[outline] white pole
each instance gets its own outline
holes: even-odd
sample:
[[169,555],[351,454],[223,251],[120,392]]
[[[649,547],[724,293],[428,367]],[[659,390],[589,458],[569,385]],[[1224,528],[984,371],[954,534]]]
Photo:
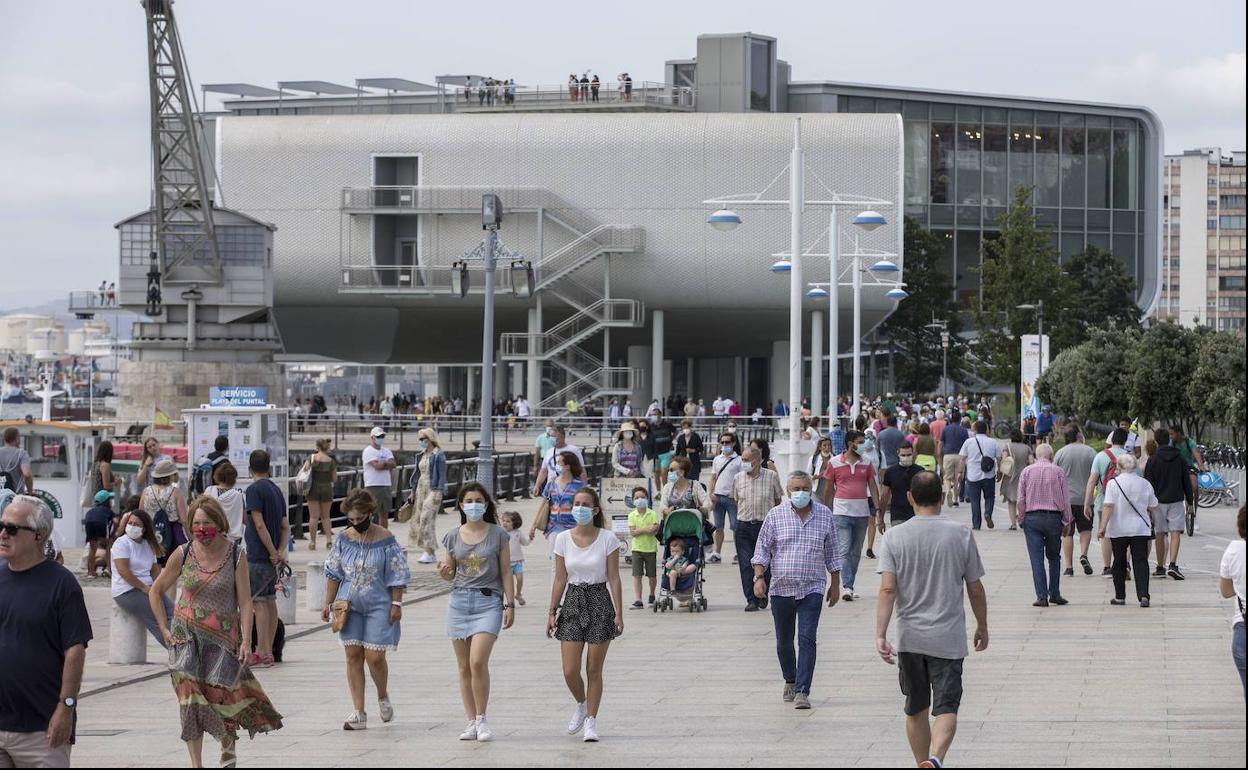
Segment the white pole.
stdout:
[[838,209],[833,205],[830,217],[829,240],[830,270],[829,303],[829,337],[828,344],[830,364],[828,398],[832,425],[836,422],[839,387],[839,281],[838,269],[839,261]]
[[790,446],[789,471],[801,468],[799,443],[800,439],[800,411],[802,376],[802,306],[803,288],[801,264],[802,211],[804,207],[804,161],[801,143],[801,118],[795,118],[793,126],[794,142],[790,163],[790,189],[789,202],[791,218],[790,257],[791,264],[790,287],[790,342],[788,419]]
[[816,310],[812,312],[811,327],[811,359],[812,363],[811,382],[811,414],[815,417],[821,416],[823,392],[822,375],[823,343],[823,311]]
[[853,407],[851,411],[851,419],[855,419],[860,412],[861,366],[861,267],[857,244],[855,244],[855,253],[852,258],[853,284],[853,344],[852,385],[851,396]]

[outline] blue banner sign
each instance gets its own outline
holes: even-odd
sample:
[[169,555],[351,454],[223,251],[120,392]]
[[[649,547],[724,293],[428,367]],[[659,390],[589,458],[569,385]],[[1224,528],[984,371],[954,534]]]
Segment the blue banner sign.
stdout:
[[209,405],[213,407],[262,407],[267,405],[267,387],[210,387],[210,398]]

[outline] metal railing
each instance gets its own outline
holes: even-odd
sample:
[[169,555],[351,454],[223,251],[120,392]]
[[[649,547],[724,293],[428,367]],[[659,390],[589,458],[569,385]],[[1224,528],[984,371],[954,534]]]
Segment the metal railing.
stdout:
[[[405,294],[449,294],[453,292],[452,269],[448,266],[376,265],[342,264],[340,268],[341,272],[340,292],[384,294],[401,292]],[[504,264],[496,273],[496,293],[512,293],[511,271]],[[483,280],[469,281],[469,294],[484,294]]]
[[623,253],[640,251],[644,246],[644,227],[633,225],[604,224],[596,227],[540,260],[536,265],[537,277],[537,288],[542,289],[576,270],[604,253]]
[[600,367],[575,379],[562,388],[542,399],[538,406],[542,410],[550,410],[562,407],[570,397],[576,397],[578,403],[586,398],[592,399],[607,394],[626,394],[638,389],[644,376],[643,370],[626,367]]
[[535,211],[541,208],[555,208],[562,205],[546,188],[511,186],[431,185],[396,185],[392,186],[365,186],[347,187],[343,189],[343,209],[350,210],[396,209],[424,213],[455,213],[480,214],[483,193],[495,193],[501,197],[508,211]]
[[596,95],[591,84],[571,83],[527,85],[515,85],[514,98],[508,98],[508,85],[459,87],[453,92],[456,111],[481,111],[530,110],[552,107],[619,109],[623,107],[651,107],[669,110],[693,110],[696,105],[696,93],[693,88],[646,81],[632,83],[630,87],[620,87],[617,81],[602,81]]
[[97,291],[78,291],[69,293],[68,311],[73,313],[118,307],[118,292],[114,291],[110,300],[108,294]]
[[502,335],[501,357],[514,359],[535,358],[545,359],[563,352],[604,327],[634,327],[640,324],[644,311],[642,303],[636,300],[612,299],[602,299],[579,313],[574,314],[544,332],[532,334],[526,333],[506,333]]

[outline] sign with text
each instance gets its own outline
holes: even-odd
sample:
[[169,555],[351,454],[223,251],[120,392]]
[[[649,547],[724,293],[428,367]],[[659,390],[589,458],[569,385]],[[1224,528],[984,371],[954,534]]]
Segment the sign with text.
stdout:
[[209,395],[209,405],[213,407],[262,407],[268,405],[267,387],[229,387],[215,386],[210,388]]
[[1037,335],[1022,335],[1021,340],[1022,349],[1021,372],[1021,417],[1025,419],[1029,415],[1038,417],[1041,407],[1040,399],[1035,389],[1036,382],[1049,363],[1049,335],[1041,337]]

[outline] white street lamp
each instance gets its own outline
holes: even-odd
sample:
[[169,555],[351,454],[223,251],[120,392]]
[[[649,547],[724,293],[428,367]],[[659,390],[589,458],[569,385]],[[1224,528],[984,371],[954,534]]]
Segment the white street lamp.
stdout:
[[736,212],[726,209],[721,209],[713,213],[708,217],[707,222],[715,229],[721,231],[729,231],[733,230],[742,223],[742,219]]
[[770,267],[769,270],[774,273],[786,273],[791,272],[793,268],[793,264],[790,260],[782,258],[773,263]]

